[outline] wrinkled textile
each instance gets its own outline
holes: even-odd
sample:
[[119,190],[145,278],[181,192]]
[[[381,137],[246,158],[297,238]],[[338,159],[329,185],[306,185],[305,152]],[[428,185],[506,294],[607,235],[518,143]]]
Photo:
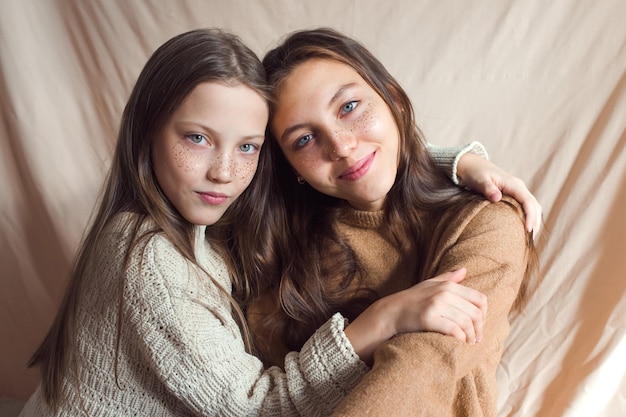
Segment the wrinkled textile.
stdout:
[[330,25],[361,40],[386,66],[411,96],[418,121],[428,141],[440,145],[459,145],[475,139],[486,146],[491,160],[523,179],[544,206],[544,240],[538,240],[544,282],[523,315],[512,317],[510,331],[497,372],[499,417],[602,417],[626,415],[626,285],[623,240],[626,233],[626,29],[626,2],[619,0],[588,1],[576,0],[474,1],[430,0],[382,2],[378,0],[256,1],[187,0],[183,2],[144,0],[28,0],[0,2],[0,341],[0,396],[25,399],[37,388],[38,372],[24,365],[47,331],[61,298],[74,255],[108,168],[121,112],[137,76],[153,49],[174,35],[197,27],[216,26],[234,31],[259,54],[263,54],[285,34],[296,29]]

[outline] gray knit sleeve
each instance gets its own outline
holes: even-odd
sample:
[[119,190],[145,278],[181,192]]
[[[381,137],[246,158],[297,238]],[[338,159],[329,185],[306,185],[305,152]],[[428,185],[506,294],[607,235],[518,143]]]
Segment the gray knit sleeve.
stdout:
[[457,175],[457,167],[459,159],[466,153],[471,153],[479,156],[485,159],[488,159],[488,155],[485,147],[480,142],[474,141],[468,144],[460,146],[446,147],[437,146],[430,143],[426,145],[437,166],[447,173],[447,174],[456,185],[460,185]]
[[285,369],[287,378],[297,382],[301,375],[307,377],[307,384],[294,384],[290,389],[290,393],[303,399],[301,412],[306,415],[328,415],[361,379],[369,369],[360,359],[345,335],[344,330],[346,320],[341,314],[337,313],[321,327],[315,333],[305,344],[300,353],[291,352],[285,358]]

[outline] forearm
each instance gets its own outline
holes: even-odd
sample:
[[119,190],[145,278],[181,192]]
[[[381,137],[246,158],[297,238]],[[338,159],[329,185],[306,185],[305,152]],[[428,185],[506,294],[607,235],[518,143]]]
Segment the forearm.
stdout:
[[[433,332],[411,333],[400,335],[383,344],[375,353],[373,369],[335,411],[334,416],[376,415],[430,415],[444,417],[457,415],[450,406],[461,396],[468,396],[466,407],[474,407],[478,404],[490,403],[495,404],[495,390],[491,389],[481,399],[472,397],[472,392],[461,393],[457,392],[459,384],[476,385],[476,380],[480,379],[488,381],[483,386],[489,386],[492,370],[494,376],[497,364],[501,356],[501,350],[508,332],[508,310],[515,297],[514,293],[507,297],[508,290],[493,288],[489,290],[481,285],[476,286],[488,293],[488,299],[506,298],[505,302],[499,300],[496,306],[488,310],[483,340],[473,346],[449,336]],[[513,285],[520,280],[507,274],[491,273],[489,278]],[[474,277],[477,282],[482,277]],[[488,415],[487,410],[480,410]]]
[[[453,415],[453,407],[465,407],[474,410],[467,415],[485,412],[489,415],[494,410],[496,400],[495,371],[501,355],[501,349],[508,334],[508,315],[525,271],[525,237],[521,217],[509,208],[503,207],[504,202],[489,207],[489,211],[498,211],[495,222],[487,216],[477,216],[478,227],[471,226],[453,242],[442,244],[438,253],[432,260],[434,266],[429,276],[466,266],[469,273],[463,284],[482,292],[488,298],[488,311],[482,341],[473,346],[450,337],[435,333],[414,333],[401,335],[384,344],[376,351],[372,370],[337,409],[334,415],[344,416],[372,414],[405,415],[411,414],[444,416]],[[477,393],[477,386],[481,386],[483,391]]]
[[[136,344],[146,368],[154,376],[190,410],[199,415],[261,415],[268,416],[327,415],[358,382],[369,369],[353,351],[344,333],[345,320],[339,313],[325,323],[304,345],[300,352],[290,352],[285,361],[285,372],[276,366],[265,370],[259,359],[245,351],[239,328],[233,318],[230,306],[221,295],[217,287],[201,281],[202,277],[194,274],[185,275],[171,272],[190,270],[189,266],[170,244],[154,237],[143,252],[142,279],[129,276],[125,296],[125,335]],[[224,269],[213,271],[215,276],[228,277]]]

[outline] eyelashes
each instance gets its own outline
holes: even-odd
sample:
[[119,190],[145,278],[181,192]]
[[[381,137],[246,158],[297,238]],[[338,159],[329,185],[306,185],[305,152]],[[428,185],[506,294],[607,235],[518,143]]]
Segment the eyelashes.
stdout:
[[203,135],[195,133],[191,133],[193,134],[189,134],[185,135],[185,137],[195,144],[202,144],[203,142],[207,142],[208,144],[208,139]]
[[[294,140],[293,147],[296,151],[301,149],[311,142],[317,135],[313,133],[308,133],[298,137]],[[341,118],[351,113],[359,106],[360,102],[359,100],[350,100],[341,105],[339,112],[339,117]]]
[[259,146],[258,146],[254,144],[244,144],[239,147],[239,148],[244,154],[248,154],[249,155],[253,154],[259,150]]
[[296,150],[301,148],[307,145],[313,138],[313,134],[306,134],[296,139],[295,143],[294,141],[294,146]]
[[[210,145],[209,139],[205,135],[197,133],[190,133],[183,136],[187,139],[192,143],[196,145]],[[252,155],[258,152],[260,148],[260,146],[254,143],[246,143],[239,146],[238,145],[238,149],[244,154],[248,155]]]
[[358,105],[358,101],[354,100],[352,100],[342,105],[340,112],[340,115],[343,116],[353,111]]

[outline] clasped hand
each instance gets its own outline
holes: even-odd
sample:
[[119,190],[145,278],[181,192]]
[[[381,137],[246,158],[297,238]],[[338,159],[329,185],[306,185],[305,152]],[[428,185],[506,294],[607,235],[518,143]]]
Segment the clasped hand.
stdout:
[[354,320],[344,331],[357,353],[365,363],[371,363],[374,351],[379,344],[398,334],[424,331],[441,333],[472,345],[482,340],[487,311],[487,297],[478,291],[461,284],[467,274],[467,270],[462,268],[421,282],[407,289],[379,299]]

